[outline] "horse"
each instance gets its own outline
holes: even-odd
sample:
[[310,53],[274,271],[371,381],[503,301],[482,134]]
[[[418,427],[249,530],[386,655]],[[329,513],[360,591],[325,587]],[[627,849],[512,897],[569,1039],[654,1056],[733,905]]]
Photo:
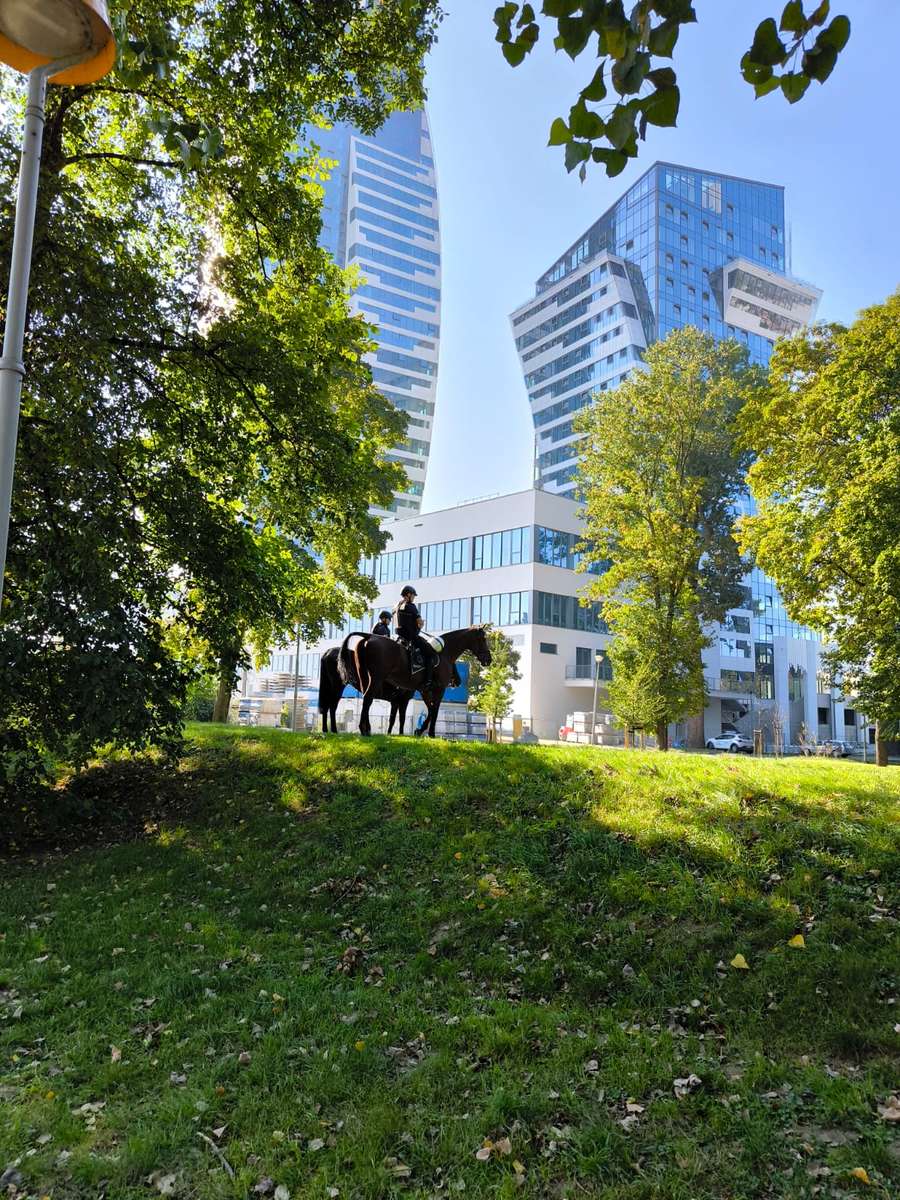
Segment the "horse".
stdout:
[[[322,718],[322,731],[327,734],[330,719],[330,732],[336,733],[336,710],[347,682],[341,678],[339,670],[339,647],[334,647],[322,653],[320,661],[319,706]],[[413,695],[389,685],[375,698],[389,701],[391,707],[388,734],[392,733],[395,720],[399,714],[399,733],[403,735],[407,709]]]
[[484,626],[475,626],[442,634],[443,648],[433,672],[431,685],[424,689],[420,683],[424,670],[411,673],[408,649],[392,639],[351,632],[344,640],[339,651],[339,670],[344,683],[355,683],[364,697],[359,726],[360,733],[365,737],[371,734],[369,712],[372,702],[382,694],[386,684],[404,692],[419,690],[427,707],[428,719],[424,732],[433,739],[439,708],[445,692],[452,680],[456,661],[464,652],[471,651],[483,666],[490,665],[491,657]]

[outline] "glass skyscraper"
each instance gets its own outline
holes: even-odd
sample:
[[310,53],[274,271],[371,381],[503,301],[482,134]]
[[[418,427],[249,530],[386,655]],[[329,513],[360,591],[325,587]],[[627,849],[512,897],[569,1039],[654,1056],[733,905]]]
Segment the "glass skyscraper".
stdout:
[[372,357],[373,380],[385,396],[408,416],[407,438],[387,455],[404,466],[408,481],[404,490],[396,493],[389,512],[401,516],[419,511],[426,474],[435,406],[440,328],[440,235],[436,176],[426,113],[422,111],[393,113],[375,135],[368,136],[347,125],[309,132],[324,157],[335,162],[326,184],[321,242],[341,266],[357,265],[363,281],[352,295],[352,306],[377,328],[377,348]]
[[746,344],[752,362],[767,365],[774,339],[813,319],[821,292],[791,277],[783,187],[657,162],[538,279],[534,298],[513,312],[511,319],[536,431],[536,479],[544,489],[570,495],[574,492],[579,439],[572,431],[572,416],[598,392],[617,385],[641,362],[646,346],[675,329],[691,324],[720,338],[734,338]]
[[[538,278],[534,296],[510,316],[524,376],[535,429],[535,479],[539,489],[574,496],[580,436],[573,432],[573,416],[599,392],[616,386],[641,364],[646,347],[677,329],[691,324],[719,339],[733,338],[746,345],[751,361],[767,366],[775,339],[813,320],[822,292],[791,276],[783,190],[780,186],[657,162]],[[815,637],[811,631],[790,621],[772,581],[756,568],[745,578],[744,601],[715,632],[704,658],[709,694],[721,703],[721,719],[737,720],[746,713],[747,696],[780,701],[794,737],[800,719],[797,696],[780,696],[775,669],[777,654],[802,656],[795,646]],[[815,726],[816,680],[806,682],[807,722]]]

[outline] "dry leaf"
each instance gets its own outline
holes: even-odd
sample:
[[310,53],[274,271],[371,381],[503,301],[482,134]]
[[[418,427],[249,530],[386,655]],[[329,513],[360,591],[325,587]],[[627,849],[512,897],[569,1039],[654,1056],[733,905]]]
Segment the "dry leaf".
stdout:
[[730,962],[730,967],[740,970],[749,970],[749,965],[743,954],[737,953]]
[[894,1122],[900,1121],[900,1097],[896,1096],[891,1096],[886,1104],[877,1106],[878,1113],[885,1121]]
[[492,1151],[490,1147],[484,1146],[475,1152],[475,1156],[478,1161],[488,1161],[491,1157]]
[[512,1165],[515,1172],[519,1175],[525,1175],[525,1166],[518,1160],[514,1160]]
[[122,1049],[114,1045],[110,1045],[111,1058],[111,1062],[114,1063],[120,1062],[122,1057]]
[[865,1168],[857,1167],[850,1171],[851,1176],[866,1184],[871,1184],[872,1182]]
[[512,1154],[512,1148],[510,1140],[507,1136],[495,1142],[495,1149],[502,1155],[506,1156]]
[[366,1043],[362,1040],[358,1040],[355,1044],[356,1051],[360,1052],[364,1050]]
[[249,1065],[251,1061],[251,1054],[247,1051],[241,1051],[238,1056],[238,1064],[244,1066]]
[[310,1140],[307,1147],[309,1151],[316,1151],[320,1150],[324,1147],[325,1143],[322,1138],[316,1138],[311,1140]]
[[803,934],[797,934],[788,941],[788,946],[795,948],[805,948],[805,940]]
[[673,1082],[674,1093],[677,1099],[682,1099],[702,1085],[702,1080],[697,1075],[692,1073],[688,1077],[680,1078],[676,1078]]
[[177,1179],[176,1175],[158,1171],[151,1174],[148,1178],[148,1182],[157,1188],[160,1194],[166,1196],[173,1195],[177,1189]]
[[276,1187],[274,1194],[274,1200],[290,1200],[290,1191],[285,1185],[281,1184]]

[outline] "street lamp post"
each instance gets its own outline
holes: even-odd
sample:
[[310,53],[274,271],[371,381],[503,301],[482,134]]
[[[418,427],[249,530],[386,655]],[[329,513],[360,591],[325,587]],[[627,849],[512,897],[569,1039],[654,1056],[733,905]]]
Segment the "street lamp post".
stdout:
[[594,659],[595,661],[594,684],[592,714],[591,744],[595,744],[596,740],[596,727],[597,701],[599,678],[601,664],[605,657],[605,651],[601,650],[595,651]]
[[28,91],[17,198],[2,356],[0,363],[0,607],[2,602],[22,382],[25,374],[23,351],[28,290],[44,123],[44,104],[47,81],[56,84],[86,84],[110,72],[115,58],[115,44],[104,0],[0,0],[0,60],[28,75]]

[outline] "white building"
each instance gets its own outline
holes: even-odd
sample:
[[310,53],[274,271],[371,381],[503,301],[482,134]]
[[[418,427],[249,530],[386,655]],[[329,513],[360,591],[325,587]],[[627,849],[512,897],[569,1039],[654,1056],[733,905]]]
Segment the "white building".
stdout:
[[[291,646],[275,652],[265,670],[248,676],[244,690],[260,694],[282,687],[287,692],[296,666],[314,706],[320,652],[339,643],[350,629],[369,629],[380,608],[392,609],[404,584],[412,582],[427,629],[437,633],[487,621],[504,631],[519,652],[521,679],[515,686],[514,713],[541,738],[556,738],[568,714],[592,710],[595,654],[610,641],[595,605],[584,607],[578,600],[591,577],[575,570],[580,532],[579,505],[567,497],[532,489],[387,522],[390,541],[384,552],[368,565],[379,586],[379,595],[368,617],[329,629],[329,635],[318,647],[303,647],[297,664]],[[731,725],[748,734],[759,726],[771,732],[771,713],[777,708],[782,714],[786,742],[798,742],[801,725],[821,739],[833,736],[853,742],[863,735],[854,712],[823,688],[819,642],[788,622],[761,573],[747,580],[744,607],[731,611],[725,625],[712,630],[713,644],[703,655],[710,699],[701,725],[673,730],[674,737],[699,745]],[[762,620],[765,654],[758,654],[754,626]],[[601,668],[599,711],[604,711],[605,669]]]

